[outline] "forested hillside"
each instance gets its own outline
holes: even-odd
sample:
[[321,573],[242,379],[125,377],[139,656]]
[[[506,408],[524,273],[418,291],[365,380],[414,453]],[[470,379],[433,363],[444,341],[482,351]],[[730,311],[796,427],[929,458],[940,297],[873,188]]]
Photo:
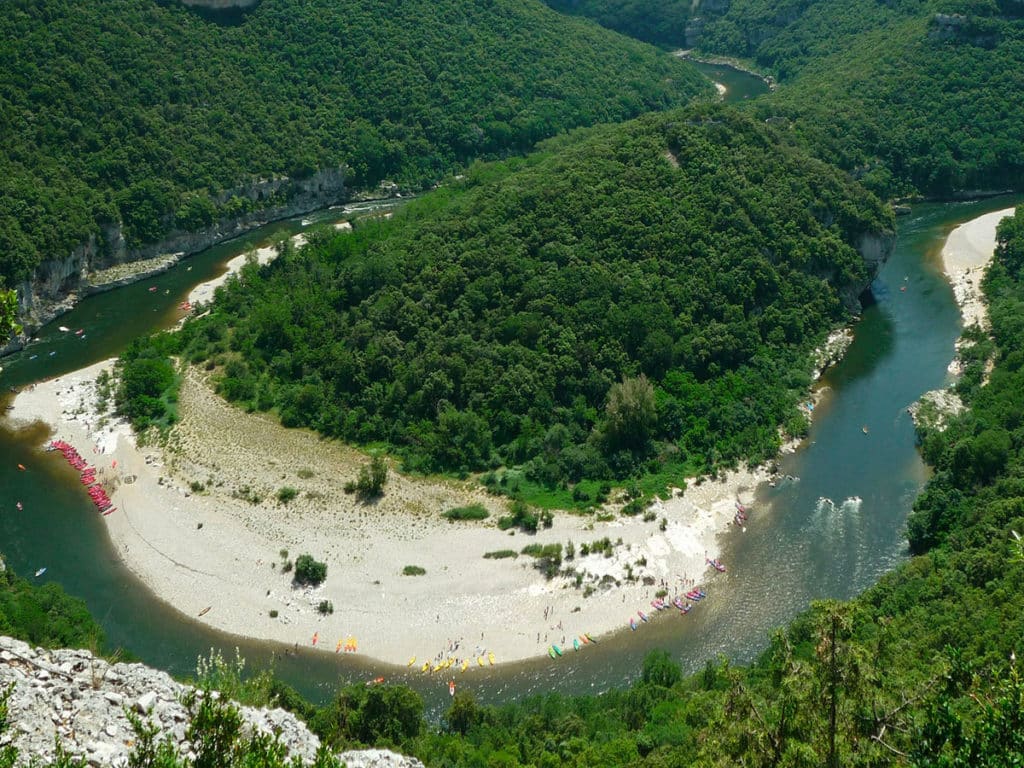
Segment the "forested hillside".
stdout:
[[[422,702],[414,692],[395,686],[350,685],[319,709],[303,702],[284,686],[271,684],[261,675],[244,687],[229,678],[217,682],[250,703],[282,705],[301,715],[331,749],[367,744],[393,746],[437,766],[575,766],[593,768],[692,766],[721,768],[913,766],[917,768],[1003,768],[1024,762],[1024,688],[1018,659],[1024,630],[1024,510],[1024,353],[1024,212],[1001,225],[995,262],[986,280],[994,342],[982,338],[967,355],[967,371],[958,389],[970,407],[943,432],[924,432],[924,452],[935,471],[911,518],[911,543],[917,555],[853,602],[817,604],[775,635],[766,651],[747,669],[725,661],[709,662],[703,672],[687,679],[667,654],[655,651],[645,659],[639,679],[630,687],[593,696],[546,695],[497,707],[480,705],[468,690],[459,690],[438,729],[422,721]],[[981,385],[987,355],[995,355],[987,385]],[[254,752],[254,744],[236,743],[240,755]],[[209,748],[227,750],[233,742],[223,739]],[[167,760],[168,765],[190,765],[185,759]],[[283,766],[280,756],[266,765]]]
[[36,585],[18,576],[0,559],[0,635],[8,635],[39,646],[50,647],[97,647],[102,643],[103,633],[97,622],[89,613],[83,601],[69,596],[57,583]]
[[[999,16],[992,4],[939,2],[936,7],[967,11],[966,16],[938,17],[932,12],[918,14],[860,34],[839,51],[805,63],[789,84],[756,108],[760,117],[786,117],[813,151],[848,169],[874,189],[891,195],[915,191],[940,196],[976,189],[1019,189],[1024,182],[1024,105],[1019,97],[1024,87],[1024,20]],[[781,44],[771,54],[773,65],[782,70],[794,59]]]
[[288,251],[266,270],[250,270],[220,296],[210,315],[189,325],[182,336],[189,358],[218,362],[223,395],[259,409],[275,408],[286,425],[307,425],[350,442],[388,442],[413,470],[471,470],[526,464],[528,477],[549,486],[674,468],[686,473],[775,454],[780,422],[799,433],[804,425],[794,406],[808,385],[808,351],[854,307],[871,271],[853,245],[866,235],[891,235],[891,215],[876,199],[767,128],[727,108],[707,107],[642,119],[558,142],[525,160],[473,167],[465,181],[412,203],[390,223],[349,234],[324,233],[299,252]]
[[[1004,767],[1024,762],[1024,683],[1019,666],[1024,632],[1024,500],[1024,353],[1024,207],[1000,226],[996,260],[985,281],[995,344],[982,340],[968,355],[968,369],[958,389],[970,407],[944,432],[924,433],[925,456],[936,470],[910,519],[910,540],[916,556],[850,604],[820,603],[776,635],[766,652],[748,670],[710,662],[704,673],[685,680],[666,656],[655,654],[645,662],[642,677],[631,689],[595,697],[549,696],[496,709],[478,707],[469,699],[457,700],[446,721],[456,734],[421,739],[416,752],[428,760],[467,766],[500,759],[502,765],[622,766],[855,766]],[[987,354],[996,356],[988,384],[981,384]]]
[[346,166],[351,187],[371,187],[385,177],[416,185],[434,182],[472,158],[501,156],[526,150],[538,140],[577,126],[617,120],[682,103],[711,89],[690,67],[634,42],[552,12],[539,3],[497,0],[488,3],[303,0],[268,0],[227,24],[178,4],[142,0],[110,0],[100,4],[61,0],[10,0],[0,17],[0,281],[24,279],[42,259],[63,256],[99,229],[97,222],[122,220],[129,245],[156,240],[171,227],[193,230],[253,207],[253,201],[231,194],[240,184],[276,175],[305,176],[318,168]]
[[699,5],[689,0],[544,0],[550,7],[561,12],[592,19],[602,26],[653,44],[666,47],[685,47],[687,24],[694,15],[699,15]]
[[967,190],[1019,189],[1024,182],[1024,109],[1019,98],[1024,82],[1024,6],[1011,0],[736,0],[698,4],[626,2],[612,0],[550,1],[551,6],[590,16],[604,25],[652,42],[682,46],[685,42],[685,14],[702,19],[696,46],[701,52],[746,58],[783,82],[777,92],[755,105],[760,118],[785,118],[813,153],[846,169],[883,195],[924,194],[943,197]]

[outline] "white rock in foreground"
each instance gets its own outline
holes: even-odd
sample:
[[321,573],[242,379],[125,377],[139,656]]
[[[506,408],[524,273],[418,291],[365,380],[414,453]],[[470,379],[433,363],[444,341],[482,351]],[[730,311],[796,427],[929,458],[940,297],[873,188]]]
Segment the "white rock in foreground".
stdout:
[[[125,709],[145,714],[141,718],[159,727],[158,740],[168,736],[183,755],[191,748],[185,738],[189,712],[180,701],[192,688],[174,681],[167,673],[138,664],[111,664],[84,650],[46,650],[0,635],[0,692],[14,684],[8,704],[9,727],[4,736],[19,752],[18,766],[26,766],[33,760],[47,764],[55,755],[55,739],[59,739],[66,752],[94,766],[125,766],[135,735]],[[261,709],[238,706],[247,733],[260,732],[278,736],[290,756],[311,763],[320,745],[319,738],[292,714],[281,709]],[[347,752],[341,757],[350,768],[424,768],[420,761],[382,750]]]

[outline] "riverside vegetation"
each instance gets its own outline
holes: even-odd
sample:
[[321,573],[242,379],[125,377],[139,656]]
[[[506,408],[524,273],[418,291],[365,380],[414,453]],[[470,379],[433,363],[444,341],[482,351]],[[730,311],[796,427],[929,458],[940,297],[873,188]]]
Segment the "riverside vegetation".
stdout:
[[[1024,208],[1000,227],[997,255],[983,286],[991,306],[992,340],[968,352],[968,372],[958,389],[971,408],[953,419],[946,431],[922,433],[925,455],[936,471],[916,505],[910,526],[914,557],[853,602],[817,604],[773,637],[768,649],[748,669],[711,661],[700,675],[683,677],[678,666],[661,651],[648,655],[635,685],[598,696],[543,696],[499,707],[480,706],[468,692],[459,691],[438,728],[423,721],[423,703],[413,691],[395,686],[348,686],[323,708],[308,704],[265,672],[245,679],[222,668],[214,685],[246,704],[284,706],[304,718],[330,749],[370,744],[399,748],[433,765],[456,766],[732,766],[979,766],[995,768],[1024,760],[1024,685],[1014,655],[1024,624],[1024,545],[1014,534],[1023,530],[1024,406],[1024,312]],[[250,746],[238,733],[226,728],[227,738],[214,744],[227,765],[247,765],[245,756],[264,755],[266,745]],[[233,722],[229,704],[210,712],[208,723]],[[140,765],[191,765],[173,754]],[[979,384],[987,355],[995,362],[986,385]],[[7,622],[4,630],[23,637],[19,621]],[[263,757],[259,765],[283,766],[281,757]]]
[[[548,413],[483,430],[466,386],[470,365],[436,383],[440,408],[416,422],[415,393],[359,380],[341,395],[384,404],[357,424],[326,418],[326,430],[359,441],[387,440],[412,467],[459,469],[521,459],[521,472],[558,485],[572,478],[561,458],[566,446],[597,459],[595,475],[707,466],[767,450],[776,425],[793,416],[769,391],[744,385],[743,365],[767,375],[786,400],[806,384],[801,348],[844,312],[841,287],[857,265],[847,239],[801,206],[809,231],[785,232],[789,195],[808,203],[836,183],[859,221],[889,224],[874,199],[846,177],[808,159],[808,152],[838,164],[876,192],[948,194],[974,186],[1020,185],[1020,3],[961,0],[735,1],[705,33],[706,49],[752,58],[783,76],[779,92],[748,107],[767,127],[726,110],[697,111],[559,140],[527,160],[474,168],[464,183],[430,196],[393,224],[365,228],[349,238],[324,232],[265,271],[250,268],[222,294],[224,308],[173,341],[155,341],[154,356],[208,360],[228,397],[306,424],[305,406],[335,407],[326,361],[359,361],[349,372],[394,372],[404,308],[427,296],[437,319],[500,310],[492,349],[548,353],[546,334],[569,302],[546,286],[546,271],[589,264],[573,239],[581,234],[631,280],[658,264],[619,258],[614,247],[656,249],[662,231],[699,241],[703,231],[656,227],[668,216],[650,182],[694,205],[664,178],[674,162],[724,183],[704,189],[693,218],[757,263],[755,232],[771,232],[799,256],[804,237],[818,238],[807,258],[833,257],[830,287],[793,318],[807,321],[773,340],[743,311],[753,277],[783,269],[798,293],[814,271],[769,262],[768,272],[745,273],[726,259],[704,277],[724,304],[705,317],[704,296],[684,293],[653,269],[638,298],[596,304],[592,317],[615,342],[602,375],[573,381],[581,396],[558,409],[569,437]],[[819,604],[775,635],[766,653],[746,670],[721,661],[688,679],[663,655],[649,657],[635,686],[596,697],[547,696],[493,709],[458,693],[439,730],[424,723],[419,697],[399,687],[349,687],[322,709],[308,705],[279,683],[237,684],[238,697],[285,705],[305,717],[330,745],[388,743],[439,765],[837,765],[1000,766],[1024,762],[1024,691],[1014,657],[1024,614],[1022,467],[1022,213],[1001,228],[998,255],[986,283],[994,338],[977,334],[959,390],[970,407],[943,432],[922,432],[923,454],[936,469],[907,526],[914,558],[850,604]],[[177,6],[131,2],[111,13],[55,2],[15,2],[3,17],[5,111],[0,237],[5,279],[23,278],[43,255],[65,252],[105,220],[122,219],[134,242],[155,238],[169,225],[201,225],[247,204],[229,191],[244,178],[351,162],[353,178],[370,184],[386,175],[416,183],[438,178],[470,158],[518,151],[563,128],[633,114],[690,96],[688,70],[582,26],[549,28],[544,56],[536,56],[530,38],[551,16],[524,24],[514,60],[569,62],[531,78],[503,102],[486,76],[498,66],[473,45],[451,46],[443,10],[404,4],[417,19],[395,27],[428,31],[448,49],[467,51],[464,83],[410,78],[386,44],[364,80],[365,58],[352,65],[326,30],[290,47],[327,12],[266,0],[237,27],[216,25]],[[434,258],[456,243],[478,258],[489,235],[507,246],[506,217],[531,248],[512,306],[491,308],[492,284],[469,294],[472,260]],[[308,293],[343,309],[349,340],[296,361],[280,342],[313,339],[322,318],[273,295],[254,318],[243,316],[240,301],[261,291]],[[704,430],[753,408],[753,432],[719,445],[688,421],[668,441],[661,433],[659,391],[718,416]],[[40,642],[74,643],[75,611],[49,608],[44,595],[4,602],[5,630],[16,635],[35,623]],[[468,94],[478,105],[529,104],[503,114],[437,107],[411,128],[396,117],[443,85],[442,96]],[[661,316],[660,302],[717,330],[711,339],[663,328],[671,343],[644,345]],[[621,198],[590,220],[580,211],[634,182],[652,205],[638,208]],[[350,65],[361,111],[346,112],[333,74]],[[419,296],[389,282],[390,271],[420,266]],[[643,367],[659,360],[686,371],[679,397],[667,388],[671,371]],[[232,736],[220,765],[245,764],[247,748]],[[621,314],[654,298],[651,327]],[[540,395],[530,356],[517,383]],[[598,300],[610,298],[611,268],[594,278]],[[616,433],[650,437],[610,452]],[[545,198],[540,178],[553,183],[567,209]],[[7,581],[0,592],[27,595],[40,588]],[[452,335],[440,349],[471,363]],[[88,38],[105,56],[71,55]],[[159,30],[170,45],[133,47]],[[145,764],[182,765],[181,756],[167,755]],[[443,263],[463,270],[433,275],[428,267]],[[251,757],[250,764],[279,765],[280,757]],[[829,183],[800,188],[804,173]],[[518,280],[519,268],[497,271],[501,279]],[[570,81],[578,98],[552,90]],[[141,381],[166,382],[142,366]],[[655,76],[635,83],[634,65]],[[72,629],[48,630],[63,615]],[[269,95],[250,83],[276,82]],[[229,108],[248,120],[225,121]],[[166,390],[148,396],[173,404]],[[339,127],[336,114],[358,115]],[[982,387],[989,355],[995,367]],[[424,327],[435,343],[441,327]]]
[[880,194],[948,196],[962,190],[1021,189],[1024,161],[1020,151],[1020,125],[1024,123],[1024,106],[1019,98],[1024,61],[1024,7],[1015,0],[751,0],[694,4],[686,0],[655,2],[647,0],[547,0],[552,7],[592,17],[604,25],[661,45],[685,46],[686,21],[698,15],[703,23],[697,46],[700,53],[738,57],[777,77],[784,87],[749,106],[760,118],[785,122],[813,153],[849,171]]
[[[249,408],[276,411],[286,426],[311,426],[326,435],[358,443],[385,442],[411,471],[474,472],[516,465],[530,482],[551,490],[588,482],[576,499],[598,497],[602,480],[655,475],[681,484],[685,476],[773,456],[779,447],[778,424],[799,435],[806,426],[795,405],[810,383],[809,352],[832,327],[847,320],[872,272],[852,244],[892,235],[892,215],[877,199],[771,130],[728,108],[710,105],[586,132],[552,142],[529,158],[470,167],[464,181],[423,196],[387,222],[364,226],[352,234],[321,230],[300,251],[288,247],[266,268],[247,267],[221,291],[209,314],[186,325],[172,340],[183,358],[214,368],[220,394]],[[573,503],[566,489],[557,501]]]
[[397,3],[266,0],[236,23],[219,23],[176,2],[113,0],[101,6],[69,0],[11,0],[0,17],[0,280],[10,286],[29,277],[42,260],[66,255],[108,224],[121,221],[128,246],[157,241],[170,229],[199,230],[216,221],[279,202],[287,187],[262,200],[252,200],[241,191],[250,182],[282,175],[302,178],[319,169],[344,167],[349,188],[370,188],[387,178],[415,187],[436,182],[472,158],[522,152],[539,140],[576,126],[619,120],[712,93],[709,85],[688,65],[667,59],[646,46],[550,12],[539,4],[496,0],[475,4],[419,0]]

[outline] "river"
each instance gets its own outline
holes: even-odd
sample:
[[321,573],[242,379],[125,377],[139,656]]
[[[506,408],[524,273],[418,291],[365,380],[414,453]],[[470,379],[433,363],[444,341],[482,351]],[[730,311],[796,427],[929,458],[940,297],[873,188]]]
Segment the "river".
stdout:
[[[743,663],[765,647],[769,633],[819,598],[851,598],[905,558],[904,522],[927,474],[916,450],[907,406],[925,391],[943,385],[960,327],[952,292],[939,271],[936,256],[949,230],[959,223],[1018,202],[1021,198],[1003,197],[974,203],[921,204],[899,222],[896,250],[871,287],[876,301],[865,309],[846,357],[822,379],[830,392],[817,408],[810,436],[799,452],[783,460],[783,472],[799,479],[763,490],[745,532],[729,533],[722,555],[730,571],[711,580],[711,597],[687,617],[669,616],[635,633],[624,632],[576,655],[494,667],[461,684],[491,704],[540,692],[588,693],[626,684],[637,676],[644,653],[655,647],[667,648],[690,672],[721,655]],[[382,674],[420,690],[435,716],[447,702],[447,689],[436,680],[361,659],[305,650],[282,656],[280,646],[220,634],[158,602],[116,559],[101,521],[62,462],[42,461],[43,431],[0,432],[0,550],[18,573],[30,577],[39,567],[48,567],[40,581],[55,581],[84,601],[103,626],[109,647],[122,647],[144,662],[182,676],[193,674],[197,657],[216,647],[232,655],[236,645],[251,667],[273,664],[276,674],[315,701],[323,701],[342,683]],[[305,228],[300,220],[276,223],[187,259],[164,275],[87,299],[39,333],[39,341],[17,355],[2,360],[2,389],[69,372],[118,353],[132,337],[176,323],[178,305],[192,286],[216,276],[233,255]],[[57,331],[56,325],[87,329],[83,337]],[[334,210],[310,218],[326,221],[339,216]],[[26,512],[15,512],[14,500],[23,501]]]

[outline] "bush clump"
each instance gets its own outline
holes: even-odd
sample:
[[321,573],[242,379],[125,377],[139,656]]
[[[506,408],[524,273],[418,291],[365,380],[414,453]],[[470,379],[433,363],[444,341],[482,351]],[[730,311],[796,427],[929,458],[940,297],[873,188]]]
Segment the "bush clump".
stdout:
[[486,559],[495,559],[518,558],[518,553],[514,550],[508,549],[487,552],[482,556]]
[[489,511],[481,504],[478,503],[470,505],[452,508],[441,514],[450,521],[461,520],[482,520],[489,517]]
[[307,585],[318,586],[325,580],[327,572],[327,567],[326,563],[315,560],[312,555],[306,554],[302,554],[295,560],[294,569],[294,582],[301,585]]
[[406,565],[403,569],[402,574],[406,576],[410,576],[425,575],[427,570],[417,565]]

